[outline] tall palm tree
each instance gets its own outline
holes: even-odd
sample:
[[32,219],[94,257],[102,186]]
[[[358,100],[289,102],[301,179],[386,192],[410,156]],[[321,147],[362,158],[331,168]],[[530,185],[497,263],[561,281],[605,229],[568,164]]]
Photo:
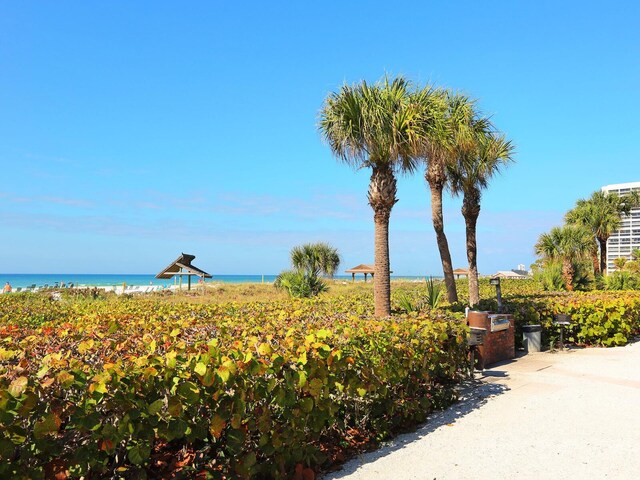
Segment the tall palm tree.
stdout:
[[411,101],[411,86],[402,76],[390,81],[387,77],[371,86],[365,81],[352,86],[345,85],[337,92],[333,92],[326,98],[320,114],[319,130],[337,158],[356,168],[371,168],[371,174],[368,195],[368,201],[374,212],[374,296],[376,317],[390,316],[390,283],[389,234],[388,228],[391,211],[397,201],[396,170],[412,172],[417,166],[412,154],[417,136],[416,126],[419,110]]
[[469,285],[469,303],[472,307],[480,301],[478,280],[476,226],[481,207],[480,203],[482,190],[486,188],[491,178],[498,173],[501,167],[512,161],[513,145],[502,136],[488,130],[489,122],[485,119],[480,119],[474,122],[474,127],[477,139],[470,148],[465,148],[463,143],[459,149],[457,162],[447,164],[447,169],[451,191],[455,195],[462,193],[463,199],[461,210],[466,226],[466,246],[469,269],[468,281]]
[[448,302],[456,302],[458,299],[453,272],[453,267],[448,243],[444,228],[442,201],[443,190],[447,184],[447,165],[455,162],[457,154],[457,148],[472,141],[472,123],[474,116],[474,101],[463,95],[446,91],[440,91],[429,94],[423,94],[420,100],[423,107],[421,135],[421,142],[419,146],[419,153],[426,165],[425,172],[425,179],[429,186],[431,198],[432,221],[434,228],[442,265]]
[[600,191],[596,191],[587,199],[578,200],[575,207],[566,214],[565,219],[569,224],[580,225],[590,230],[599,248],[600,256],[599,265],[597,259],[597,249],[592,254],[595,272],[604,274],[606,271],[607,241],[610,236],[622,226],[622,215],[627,215],[633,207],[640,205],[640,197],[636,191],[623,196]]
[[575,263],[585,259],[589,257],[593,242],[590,231],[583,227],[575,225],[566,225],[562,227],[555,227],[548,233],[543,233],[539,238],[535,246],[535,253],[548,261],[560,261],[562,266],[562,276],[565,282],[566,289],[570,291],[574,290]]
[[314,272],[332,277],[337,270],[340,263],[340,258],[337,249],[326,243],[320,242],[312,244],[306,244],[294,247],[291,251],[291,258],[292,264],[295,269],[310,272]]

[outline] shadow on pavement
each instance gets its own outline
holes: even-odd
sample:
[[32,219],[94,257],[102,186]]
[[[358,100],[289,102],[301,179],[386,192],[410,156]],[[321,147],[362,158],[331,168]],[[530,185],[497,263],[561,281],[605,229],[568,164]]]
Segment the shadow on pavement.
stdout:
[[[444,411],[433,412],[425,423],[418,427],[416,431],[400,435],[392,440],[383,443],[377,450],[363,454],[345,463],[340,471],[330,472],[322,476],[322,480],[337,480],[356,472],[361,465],[377,460],[403,448],[407,445],[424,437],[443,426],[451,424],[474,410],[483,406],[489,398],[497,396],[509,389],[504,385],[493,383],[483,383],[476,381],[469,381],[461,385],[459,401]],[[490,372],[499,376],[504,376],[505,372]]]

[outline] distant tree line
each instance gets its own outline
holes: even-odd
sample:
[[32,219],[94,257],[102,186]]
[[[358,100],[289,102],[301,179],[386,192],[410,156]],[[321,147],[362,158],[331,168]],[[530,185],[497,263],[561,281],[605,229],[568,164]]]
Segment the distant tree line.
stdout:
[[603,275],[607,274],[607,239],[622,226],[623,217],[629,214],[632,208],[640,206],[640,196],[637,191],[622,195],[600,191],[596,191],[589,198],[578,200],[574,208],[566,212],[564,225],[552,228],[550,232],[544,233],[540,236],[534,250],[540,259],[532,266],[536,276],[547,290],[586,290],[594,288],[605,288],[618,290],[640,288],[640,250],[635,250],[627,257],[617,258],[614,264],[618,270],[604,280]]

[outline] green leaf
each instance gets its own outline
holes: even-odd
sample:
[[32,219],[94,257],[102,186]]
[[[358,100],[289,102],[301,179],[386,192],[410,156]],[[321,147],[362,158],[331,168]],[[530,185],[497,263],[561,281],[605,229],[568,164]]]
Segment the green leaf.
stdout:
[[175,439],[182,438],[187,430],[188,426],[186,422],[180,418],[169,421],[168,430],[171,439]]
[[36,422],[34,426],[34,435],[36,439],[41,439],[50,434],[57,433],[61,424],[60,418],[56,415],[52,413],[49,413]]
[[175,417],[177,417],[181,414],[182,410],[182,405],[181,401],[178,397],[174,396],[173,396],[169,398],[168,403],[168,409],[167,409],[169,414]]
[[150,446],[143,444],[139,444],[130,448],[128,452],[128,457],[129,461],[135,465],[140,465],[144,464],[150,455]]
[[317,397],[321,394],[323,386],[323,382],[322,380],[318,378],[313,378],[309,383],[308,387],[310,392],[312,396]]
[[307,382],[307,376],[305,372],[304,371],[301,371],[297,372],[298,376],[298,387],[301,388],[305,386]]
[[300,402],[301,409],[306,413],[310,413],[313,410],[314,404],[313,398],[309,397],[304,397]]
[[186,400],[190,404],[195,404],[199,398],[199,394],[200,390],[198,388],[194,383],[190,382],[183,382],[177,389],[177,393]]
[[239,429],[233,429],[228,432],[226,436],[227,442],[227,446],[229,450],[232,454],[236,454],[240,453],[243,449],[246,438],[245,430]]
[[2,438],[0,441],[0,458],[6,459],[10,459],[14,455],[15,451],[15,446],[13,442],[6,438]]
[[164,405],[164,400],[162,399],[158,399],[150,404],[148,407],[148,411],[150,415],[155,415],[160,412],[162,408]]
[[206,373],[205,373],[201,379],[202,384],[207,387],[209,387],[213,385],[215,381],[215,377],[216,373],[211,369],[207,369]]

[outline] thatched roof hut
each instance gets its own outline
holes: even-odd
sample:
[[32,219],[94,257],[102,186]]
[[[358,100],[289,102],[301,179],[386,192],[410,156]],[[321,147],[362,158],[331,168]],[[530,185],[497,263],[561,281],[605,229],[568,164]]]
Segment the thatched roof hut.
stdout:
[[190,291],[191,285],[191,276],[197,276],[201,278],[211,278],[213,276],[190,263],[195,259],[195,255],[186,254],[182,253],[179,257],[162,271],[156,275],[156,278],[161,279],[168,279],[176,276],[180,276],[180,282],[182,282],[182,277],[187,275],[188,281],[188,288]]

